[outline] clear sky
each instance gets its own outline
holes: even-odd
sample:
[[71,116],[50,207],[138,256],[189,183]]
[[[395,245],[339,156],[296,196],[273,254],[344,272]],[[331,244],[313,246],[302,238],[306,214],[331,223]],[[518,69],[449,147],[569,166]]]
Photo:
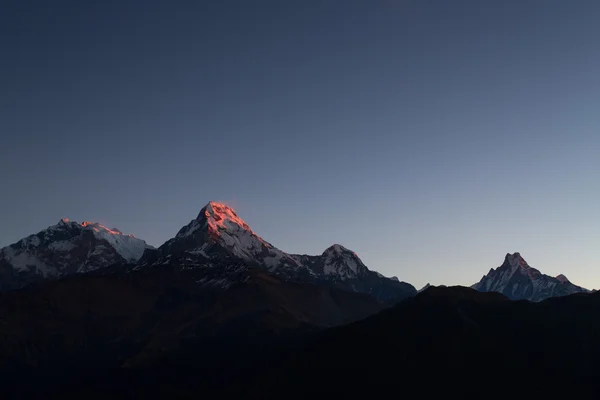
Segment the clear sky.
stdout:
[[259,235],[287,252],[318,254],[335,242],[355,250],[369,267],[421,287],[426,283],[471,285],[490,269],[501,264],[506,253],[517,251],[533,266],[550,275],[565,274],[572,282],[591,288],[600,288],[600,2],[580,0],[412,1],[393,0],[263,1],[39,1],[7,0],[0,15],[0,246],[58,222],[61,217],[102,222],[159,246],[191,220],[210,199],[230,203]]

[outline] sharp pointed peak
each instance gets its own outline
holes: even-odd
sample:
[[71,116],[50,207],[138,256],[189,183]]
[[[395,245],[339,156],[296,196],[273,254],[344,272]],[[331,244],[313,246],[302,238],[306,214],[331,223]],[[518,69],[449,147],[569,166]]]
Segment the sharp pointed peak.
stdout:
[[520,252],[516,252],[512,253],[506,253],[505,259],[506,258],[522,258]]
[[424,286],[419,290],[418,289],[418,293],[420,293],[428,289],[433,286],[429,283],[428,283]]
[[216,229],[219,228],[223,228],[227,229],[231,224],[235,224],[248,231],[254,233],[246,222],[240,218],[234,209],[226,204],[214,201],[211,201],[202,209],[197,219],[205,219],[209,221],[209,227]]
[[213,201],[209,201],[201,210],[199,216],[200,217],[206,213],[206,212],[213,213],[217,212],[215,213],[229,212],[235,214],[237,214],[234,208],[230,206],[223,202]]
[[213,201],[209,201],[200,211],[197,217],[187,225],[181,228],[175,237],[178,238],[189,236],[198,232],[207,233],[215,238],[221,236],[221,232],[225,231],[236,235],[245,231],[245,232],[258,237],[244,220],[241,219],[233,208],[221,202]]
[[528,268],[530,267],[527,262],[521,255],[518,251],[513,253],[508,253],[506,254],[504,264],[509,264],[509,265],[514,267],[519,266],[524,268]]

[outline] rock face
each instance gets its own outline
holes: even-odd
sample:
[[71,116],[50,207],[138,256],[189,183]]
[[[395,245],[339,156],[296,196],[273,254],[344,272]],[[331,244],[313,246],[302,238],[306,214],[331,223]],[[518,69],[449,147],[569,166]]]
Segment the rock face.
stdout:
[[507,254],[502,265],[495,269],[491,269],[479,282],[471,287],[482,292],[498,292],[503,294],[513,300],[527,300],[537,302],[552,297],[566,296],[574,293],[589,292],[589,290],[573,284],[563,274],[553,277],[543,274],[538,270],[530,266],[521,256],[519,252],[512,254]]
[[428,283],[424,286],[419,290],[418,289],[418,293],[420,293],[430,288],[432,286]]
[[[322,284],[331,284],[350,291],[370,294],[382,302],[394,302],[416,294],[416,290],[412,285],[389,278],[368,269],[355,253],[340,245],[333,245],[317,256],[290,254],[278,249],[252,231],[248,224],[242,220],[232,208],[220,203],[211,202],[202,209],[197,217],[179,231],[177,235],[156,250],[147,251],[139,262],[139,268],[161,265],[173,265],[185,268],[207,268],[222,267],[223,262],[260,268],[284,280]],[[210,282],[227,287],[233,283],[229,273],[221,275],[219,271],[214,271]]]
[[85,222],[81,224],[67,219],[61,219],[59,223],[6,247],[0,249],[0,290],[6,290],[17,289],[47,279],[55,279],[74,274],[90,272],[117,264],[136,263],[147,248],[151,248],[142,240],[136,238],[132,235],[125,235],[115,228],[109,229],[98,223]]

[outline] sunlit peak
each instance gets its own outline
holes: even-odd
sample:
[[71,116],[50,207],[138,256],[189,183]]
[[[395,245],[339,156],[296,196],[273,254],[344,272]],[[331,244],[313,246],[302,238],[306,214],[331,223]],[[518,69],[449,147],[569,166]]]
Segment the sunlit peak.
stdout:
[[[115,228],[111,229],[101,224],[93,222],[87,221],[85,221],[80,225],[84,227],[89,227],[96,232],[98,232],[102,231],[109,234],[114,235],[124,235],[122,232]],[[132,235],[128,235],[126,236],[135,237]]]
[[[212,234],[219,236],[221,230],[241,229],[247,231],[253,235],[257,236],[251,229],[247,223],[239,217],[234,209],[222,203],[211,201],[204,209],[204,216],[208,222],[209,230]],[[237,225],[240,228],[236,228]]]

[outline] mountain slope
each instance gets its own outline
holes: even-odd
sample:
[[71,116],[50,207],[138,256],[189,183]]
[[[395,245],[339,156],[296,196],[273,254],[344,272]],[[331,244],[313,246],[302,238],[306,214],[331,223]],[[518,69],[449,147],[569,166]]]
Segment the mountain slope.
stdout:
[[[465,287],[430,287],[419,294],[377,314],[351,324],[324,330],[312,329],[307,325],[286,338],[268,334],[252,321],[270,321],[279,327],[288,326],[287,314],[252,307],[215,331],[220,336],[196,335],[174,343],[164,340],[173,332],[200,332],[195,324],[172,325],[183,315],[219,315],[219,307],[243,301],[249,293],[240,292],[240,298],[220,301],[203,299],[188,309],[180,309],[184,299],[193,299],[190,294],[161,286],[159,300],[143,301],[163,310],[164,321],[148,320],[143,324],[127,311],[114,317],[131,324],[130,332],[138,332],[139,326],[163,326],[152,330],[152,340],[131,341],[118,352],[126,359],[137,361],[128,368],[98,368],[98,353],[115,355],[113,346],[107,352],[101,345],[81,347],[96,350],[95,358],[80,355],[79,362],[67,375],[54,364],[41,371],[43,376],[53,380],[55,392],[50,392],[35,375],[35,385],[24,384],[32,381],[32,373],[21,373],[6,383],[15,385],[19,399],[27,388],[38,395],[92,393],[128,398],[132,395],[174,396],[180,398],[231,398],[239,396],[249,399],[307,398],[319,393],[323,397],[333,393],[341,398],[386,397],[391,393],[428,398],[572,398],[582,394],[595,399],[599,393],[600,319],[600,294],[576,294],[539,302],[512,301],[497,292],[484,293]],[[42,307],[56,300],[14,297],[9,302],[0,297],[0,313],[16,320],[19,314],[5,312],[32,301]],[[29,341],[9,342],[0,345],[12,352],[40,351],[33,332],[29,329]],[[97,332],[98,327],[116,327],[107,315],[88,326],[89,332]],[[65,338],[50,332],[42,335],[52,347]],[[132,343],[142,343],[137,351],[124,352]],[[154,288],[157,284],[137,282],[135,287]],[[82,328],[80,316],[74,316],[71,325]],[[90,302],[78,303],[82,314]],[[7,327],[0,325],[0,334],[6,335]],[[64,321],[64,315],[58,314],[55,321]],[[92,309],[102,308],[102,303],[97,302]],[[251,332],[243,338],[235,333]],[[114,330],[123,340],[122,330]],[[73,308],[72,302],[59,303]],[[20,325],[27,326],[30,322],[23,320]],[[0,361],[7,359],[2,351]]]
[[538,270],[529,266],[518,252],[513,254],[507,254],[502,265],[495,269],[490,269],[487,275],[484,275],[480,281],[471,287],[482,292],[495,292],[502,293],[510,299],[519,300],[541,301],[551,297],[563,296],[575,293],[586,292],[590,291],[573,284],[562,274],[556,277],[556,278],[543,274]]
[[136,238],[132,235],[126,235],[116,229],[109,229],[98,223],[86,222],[81,224],[67,219],[61,219],[59,223],[6,247],[0,249],[0,290],[8,290],[20,288],[45,279],[55,279],[74,274],[91,272],[114,264],[133,263],[138,261],[146,249],[151,248],[142,240]]
[[[202,209],[197,217],[179,231],[176,236],[168,241],[156,250],[147,251],[139,262],[140,268],[161,265],[169,265],[187,268],[205,268],[217,260],[244,264],[260,268],[284,280],[333,285],[351,291],[370,294],[383,302],[394,302],[416,294],[416,289],[409,284],[385,277],[367,268],[356,254],[340,245],[334,245],[325,250],[321,256],[314,256],[289,254],[278,249],[257,235],[237,214],[231,207],[215,202],[211,202]],[[227,277],[223,277],[224,286],[230,284]]]
[[[257,384],[276,398],[277,389],[272,388],[274,381],[287,388],[299,388],[297,394],[334,391],[340,396],[385,394],[392,388],[407,393],[419,393],[428,398],[439,398],[433,395],[471,395],[475,398],[526,398],[530,395],[546,394],[555,399],[562,390],[571,396],[582,391],[598,394],[597,379],[600,375],[597,358],[600,353],[600,320],[596,317],[600,311],[600,296],[596,294],[579,294],[537,302],[515,302],[498,293],[482,293],[465,287],[430,287],[418,295],[376,315],[349,325],[318,333],[288,351],[282,364],[274,366],[275,374]],[[338,385],[349,375],[359,377],[350,385]],[[437,384],[423,387],[432,381]]]
[[221,341],[227,346],[243,341],[270,341],[279,336],[336,326],[364,318],[381,310],[383,306],[370,296],[331,287],[280,281],[262,270],[248,268],[243,271],[244,282],[233,285],[227,290],[215,290],[196,284],[192,271],[165,267],[146,269],[129,273],[105,274],[88,274],[72,276],[16,291],[0,293],[0,338],[0,371],[11,373],[21,370],[48,375],[87,368],[118,369],[160,365],[163,359],[176,359],[182,362],[186,357],[179,357],[191,345],[198,355],[197,361],[213,366],[223,355],[212,350]]

